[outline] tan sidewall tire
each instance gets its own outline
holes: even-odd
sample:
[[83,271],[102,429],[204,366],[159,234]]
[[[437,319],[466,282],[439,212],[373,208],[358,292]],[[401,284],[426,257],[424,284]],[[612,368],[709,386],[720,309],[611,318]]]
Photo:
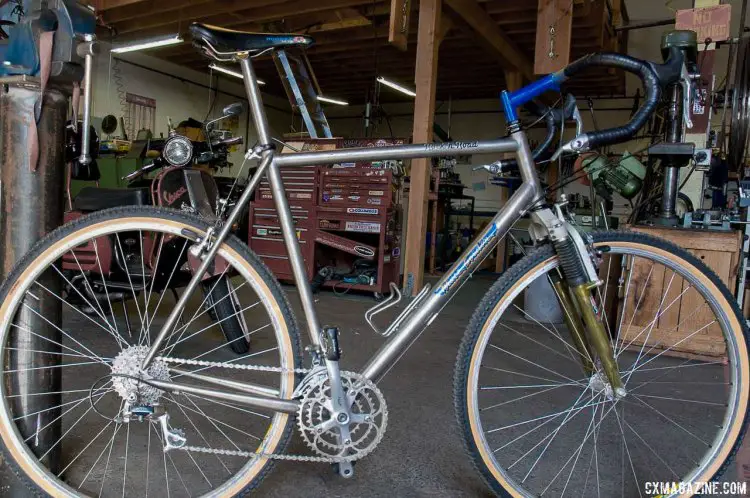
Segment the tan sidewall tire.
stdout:
[[[186,229],[202,238],[205,225],[199,218],[170,210],[147,207],[131,208],[105,210],[78,220],[53,232],[38,243],[18,264],[0,290],[3,301],[0,307],[0,353],[4,354],[5,338],[19,301],[18,295],[24,283],[35,277],[40,268],[45,268],[65,251],[93,235],[98,236],[129,223],[139,226],[146,231],[150,226],[153,230],[168,231],[184,235]],[[277,282],[259,259],[235,239],[234,243],[224,243],[219,253],[247,279],[252,282],[255,292],[262,296],[269,315],[273,320],[279,345],[284,345],[285,356],[279,360],[286,367],[298,367],[299,351],[299,338],[294,318]],[[0,416],[0,434],[8,460],[37,488],[52,496],[79,496],[76,492],[47,472],[43,472],[34,464],[35,458],[24,444],[14,424]],[[237,496],[250,486],[255,487],[268,471],[271,459],[259,458],[244,467],[231,481],[223,484],[220,496]],[[274,453],[287,444],[293,425],[288,414],[277,413],[259,449],[265,453]],[[290,399],[295,387],[295,374],[291,372],[281,377],[280,387],[283,398]],[[6,403],[5,384],[0,384],[1,403]]]
[[[456,365],[455,397],[457,414],[465,434],[465,442],[476,467],[493,490],[505,496],[521,497],[499,471],[493,457],[484,444],[483,432],[476,422],[478,418],[475,386],[472,381],[476,377],[480,359],[498,316],[508,306],[508,300],[517,295],[521,286],[527,285],[524,275],[533,275],[542,268],[552,263],[555,258],[549,249],[542,247],[540,251],[547,249],[548,256],[520,275],[512,275],[513,267],[496,283],[479,305],[466,332]],[[750,366],[746,336],[747,332],[746,326],[739,316],[740,312],[726,287],[720,283],[717,277],[698,260],[688,254],[684,258],[685,250],[659,239],[629,232],[608,232],[619,237],[613,240],[606,240],[606,232],[594,236],[600,239],[595,244],[615,247],[645,249],[679,265],[695,277],[715,299],[727,319],[730,329],[735,336],[737,348],[734,358],[740,368],[738,381],[740,385],[736,402],[736,413],[721,449],[714,460],[695,481],[710,481],[723,471],[725,465],[736,451],[743,436],[747,418]],[[499,287],[507,287],[506,291],[498,299],[494,294],[500,291]],[[517,270],[525,270],[522,259],[517,265]],[[510,286],[502,280],[507,277],[513,282]],[[636,238],[644,242],[625,240],[629,238]],[[469,357],[468,370],[463,370]],[[523,259],[531,258],[537,253],[533,253]],[[492,478],[497,485],[493,485]]]

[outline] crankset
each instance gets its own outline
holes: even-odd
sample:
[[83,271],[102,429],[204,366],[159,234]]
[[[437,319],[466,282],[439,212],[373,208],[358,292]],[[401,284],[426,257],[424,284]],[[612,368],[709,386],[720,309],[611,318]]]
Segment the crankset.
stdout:
[[[272,459],[336,464],[338,473],[345,478],[353,475],[352,463],[371,453],[383,439],[387,425],[388,411],[384,396],[374,383],[356,372],[340,371],[341,382],[346,398],[345,403],[351,415],[344,417],[333,409],[329,376],[324,366],[317,366],[312,369],[293,368],[294,373],[306,375],[293,393],[293,399],[299,400],[299,408],[297,412],[297,426],[302,438],[315,455],[294,455],[194,446],[188,444],[189,437],[183,430],[169,426],[166,414],[151,420],[160,425],[160,430],[164,435],[164,451],[182,451],[223,455],[247,458],[260,457]],[[288,373],[290,369],[260,365],[248,365],[166,357],[157,357],[156,361],[163,364],[175,364],[243,370]]]

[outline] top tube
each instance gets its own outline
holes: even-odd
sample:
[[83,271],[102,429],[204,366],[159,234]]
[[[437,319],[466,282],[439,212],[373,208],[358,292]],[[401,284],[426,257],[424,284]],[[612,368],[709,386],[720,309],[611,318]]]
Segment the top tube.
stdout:
[[510,92],[506,90],[501,92],[501,100],[506,121],[510,123],[518,120],[517,108],[529,102],[544,93],[551,90],[560,91],[560,85],[566,78],[563,71],[559,71],[550,74],[527,85],[515,91]]

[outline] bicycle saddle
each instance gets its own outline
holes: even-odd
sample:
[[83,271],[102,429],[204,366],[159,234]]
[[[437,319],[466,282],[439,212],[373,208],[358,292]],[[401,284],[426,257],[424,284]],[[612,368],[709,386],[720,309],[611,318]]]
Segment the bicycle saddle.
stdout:
[[313,38],[305,35],[295,34],[265,33],[258,33],[238,31],[199,23],[192,23],[189,29],[195,44],[204,49],[207,43],[218,52],[229,53],[246,52],[297,46],[309,46],[313,44]]

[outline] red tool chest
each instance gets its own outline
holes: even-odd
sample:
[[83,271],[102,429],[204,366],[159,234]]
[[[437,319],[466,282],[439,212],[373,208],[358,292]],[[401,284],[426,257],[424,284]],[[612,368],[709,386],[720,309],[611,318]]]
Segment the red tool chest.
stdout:
[[[275,207],[251,204],[249,216],[249,246],[265,263],[279,280],[293,280],[293,275]],[[292,205],[290,206],[297,236],[309,278],[313,277],[315,271],[314,264],[314,248],[315,230],[314,213],[310,206]]]
[[[365,163],[347,164],[342,167],[282,167],[280,172],[290,206],[308,277],[312,279],[320,267],[333,266],[338,270],[353,267],[356,261],[366,261],[377,273],[367,284],[331,281],[324,283],[327,287],[335,286],[337,290],[352,289],[381,293],[387,293],[389,282],[398,282],[400,270],[401,211],[398,205],[398,179],[384,161],[377,164]],[[283,240],[270,186],[266,179],[259,184],[249,212],[249,246],[258,255],[280,280],[293,280],[293,275]],[[325,148],[358,147],[376,147],[405,142],[401,140],[358,139],[354,140],[340,140],[337,147],[325,141]],[[305,144],[303,150],[317,146]]]
[[335,205],[358,206],[377,209],[378,207],[387,208],[391,205],[393,198],[392,172],[384,169],[362,168],[338,168],[336,169],[325,169],[320,172],[319,206],[331,206]]

